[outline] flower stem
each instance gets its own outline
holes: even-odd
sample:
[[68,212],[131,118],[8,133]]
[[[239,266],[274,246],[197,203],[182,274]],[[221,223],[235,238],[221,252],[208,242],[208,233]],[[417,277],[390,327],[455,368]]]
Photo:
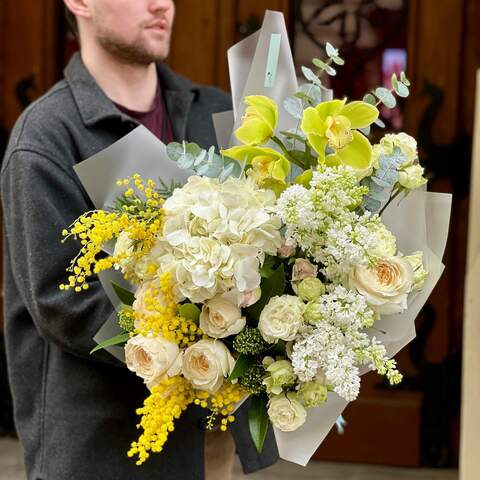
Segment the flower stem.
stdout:
[[287,149],[283,143],[278,137],[274,136],[271,137],[271,138],[273,142],[277,144],[280,148],[287,159],[292,163],[298,166],[304,170],[305,170],[305,168],[304,164],[300,161],[291,156],[290,152]]
[[380,211],[378,215],[381,216],[386,209],[389,205],[402,191],[401,187],[400,189],[399,187],[396,192],[392,194],[387,202]]

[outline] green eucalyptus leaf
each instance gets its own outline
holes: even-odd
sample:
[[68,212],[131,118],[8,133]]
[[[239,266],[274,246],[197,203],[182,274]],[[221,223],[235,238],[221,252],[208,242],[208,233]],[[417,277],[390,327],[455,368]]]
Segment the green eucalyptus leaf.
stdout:
[[310,68],[303,66],[301,68],[303,74],[305,78],[311,82],[316,85],[321,85],[321,82],[319,78]]
[[178,161],[178,160],[184,153],[183,145],[177,142],[172,142],[167,145],[167,154],[170,159],[174,161]]
[[294,97],[288,97],[284,100],[283,105],[286,111],[292,116],[297,119],[301,119],[304,110],[302,101],[298,98]]
[[410,82],[406,76],[404,71],[403,70],[400,74],[400,81],[408,87],[411,85]]
[[331,57],[334,63],[340,66],[343,66],[345,63],[344,59],[338,56],[335,56]]
[[117,296],[122,303],[129,306],[132,306],[135,300],[135,296],[134,293],[133,293],[114,282],[111,282],[112,287]]
[[408,87],[404,84],[402,83],[398,83],[396,90],[395,90],[399,97],[405,98],[408,97],[410,92]]
[[361,132],[366,136],[368,137],[370,135],[371,131],[371,126],[367,126],[367,127],[357,129]]
[[195,143],[191,142],[185,142],[184,140],[183,145],[185,153],[189,154],[196,158],[196,157],[200,155],[203,149]]
[[374,123],[376,125],[381,128],[385,128],[386,126],[385,124],[381,119],[377,118]]
[[387,89],[383,87],[379,87],[375,90],[375,94],[382,103],[388,108],[394,108],[396,105],[396,100],[392,93]]
[[398,84],[399,84],[396,73],[393,73],[391,79],[391,83],[392,87],[396,92],[397,88]]
[[303,92],[299,91],[300,92],[296,92],[293,96],[310,104],[311,103],[315,102],[314,101],[310,96]]
[[189,169],[193,167],[194,166],[195,158],[194,156],[188,153],[186,153],[180,157],[177,162],[178,166],[183,169]]
[[107,347],[116,345],[125,344],[128,340],[130,337],[130,333],[126,332],[106,340],[97,345],[95,348],[90,351],[90,355],[98,351]]
[[250,399],[250,404],[248,413],[249,427],[252,439],[258,452],[262,452],[269,424],[269,420],[267,408],[268,398],[266,395],[252,395]]
[[206,160],[208,161],[207,156],[207,152],[206,150],[202,150],[199,155],[198,154],[194,161],[194,166],[196,167],[200,165]]
[[315,105],[317,105],[325,100],[323,95],[322,90],[327,90],[323,86],[315,85],[312,83],[305,83],[307,84],[300,85],[299,92],[304,93],[310,97]]
[[368,93],[363,97],[363,101],[371,105],[376,105],[377,102],[375,96],[370,93]]
[[327,42],[325,48],[327,54],[330,58],[337,57],[339,56],[339,52],[331,43]]
[[224,182],[231,176],[233,176],[234,171],[235,167],[235,163],[232,162],[228,164],[225,164],[225,166],[219,177],[218,176],[220,182]]
[[336,70],[332,67],[318,58],[313,58],[312,62],[315,66],[324,71],[328,74],[332,76],[336,76]]

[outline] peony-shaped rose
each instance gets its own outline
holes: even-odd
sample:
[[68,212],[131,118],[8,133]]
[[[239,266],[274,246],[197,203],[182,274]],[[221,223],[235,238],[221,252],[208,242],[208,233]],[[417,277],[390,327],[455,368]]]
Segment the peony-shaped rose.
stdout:
[[166,340],[160,336],[153,337],[140,335],[137,335],[129,339],[125,347],[125,355],[127,367],[143,379],[148,388],[150,389],[166,377],[174,376],[180,373],[182,361],[182,355],[177,344]]
[[399,313],[407,308],[407,297],[412,289],[414,274],[412,266],[403,257],[385,257],[379,260],[374,267],[356,267],[350,272],[349,279],[350,286],[356,289],[360,294],[364,296],[368,304],[379,314],[390,314]]
[[298,398],[303,405],[307,408],[318,407],[326,402],[328,393],[327,387],[322,383],[318,381],[311,381],[302,384],[298,391]]
[[316,300],[325,293],[325,287],[323,283],[319,279],[315,277],[310,277],[303,280],[298,284],[297,291],[298,296],[303,300],[307,302]]
[[272,297],[268,303],[264,308],[260,316],[258,327],[264,339],[269,343],[276,343],[281,339],[287,341],[293,340],[303,322],[303,314],[305,310],[305,304],[298,297],[289,295]]
[[277,395],[270,397],[268,411],[268,415],[273,425],[282,431],[287,432],[296,430],[305,423],[307,415],[306,409],[304,407],[299,401],[296,394],[290,392],[285,395]]
[[204,333],[213,338],[224,338],[239,333],[245,327],[246,319],[242,316],[240,308],[226,299],[220,297],[216,297],[205,302],[200,315],[200,327]]
[[403,187],[408,190],[414,190],[427,183],[427,179],[423,176],[424,172],[424,168],[418,164],[417,164],[406,167],[399,171],[399,176],[398,183]]
[[313,264],[309,261],[305,259],[301,258],[296,258],[292,271],[292,281],[300,281],[307,278],[312,277],[316,277],[318,270],[317,266]]
[[266,387],[267,393],[276,395],[281,394],[283,390],[282,386],[289,386],[293,385],[296,377],[294,373],[293,368],[290,361],[284,359],[275,361],[266,360],[272,357],[266,357],[263,362],[268,375],[263,379],[263,383]]
[[228,349],[221,341],[204,339],[187,348],[184,354],[183,359],[182,372],[185,378],[192,384],[194,388],[212,393],[216,393],[223,383],[224,379],[229,376],[235,366],[235,361]]

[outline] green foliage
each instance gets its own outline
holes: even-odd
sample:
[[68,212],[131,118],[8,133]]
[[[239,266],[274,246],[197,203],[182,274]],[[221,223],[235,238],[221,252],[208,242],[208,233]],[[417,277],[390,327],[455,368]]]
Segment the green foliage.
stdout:
[[326,52],[329,58],[336,64],[340,66],[344,65],[345,61],[339,56],[339,50],[334,47],[333,45],[328,42],[326,44]]
[[302,65],[301,69],[304,76],[308,81],[318,86],[322,85],[321,84],[321,80],[310,68],[303,66]]
[[263,383],[266,373],[264,367],[261,365],[256,364],[249,367],[244,374],[239,380],[240,384],[244,390],[252,395],[257,395],[266,392],[266,387]]
[[259,330],[256,328],[248,327],[248,326],[234,338],[233,347],[237,352],[247,355],[257,355],[268,350],[270,346],[263,338]]
[[391,81],[392,87],[399,97],[408,97],[409,93],[409,88],[407,87],[411,84],[405,76],[404,72],[401,72],[401,79],[403,78],[403,80],[398,80],[397,76],[394,72],[391,79]]
[[243,354],[240,354],[230,375],[228,378],[229,382],[235,380],[241,377],[249,367],[255,363],[255,358],[251,356]]
[[250,306],[247,310],[249,317],[258,322],[262,311],[272,297],[282,295],[285,289],[286,283],[286,277],[283,262],[270,276],[270,277],[262,279],[261,286],[262,293],[260,299],[254,305]]
[[329,63],[326,63],[321,60],[317,58],[313,58],[312,62],[315,66],[326,73],[331,76],[335,76],[337,72],[336,71],[333,67],[331,67]]
[[90,354],[93,354],[95,352],[110,346],[117,345],[122,345],[126,343],[130,337],[130,334],[127,332],[118,335],[98,344],[95,348],[91,350]]
[[250,433],[257,450],[260,454],[262,452],[269,424],[269,421],[267,409],[268,397],[265,395],[252,395],[250,401],[250,405],[248,415]]
[[168,186],[161,178],[158,178],[159,183],[160,187],[156,189],[156,191],[161,197],[165,199],[171,196],[176,188],[178,188],[182,186],[178,181],[172,180]]
[[377,88],[376,88],[374,93],[380,102],[384,104],[387,108],[394,108],[396,105],[396,100],[394,96],[391,92],[391,91],[383,87],[379,87]]
[[213,145],[208,151],[203,149],[196,144],[185,141],[181,143],[173,142],[167,145],[167,153],[170,159],[176,162],[181,169],[190,169],[203,176],[213,178],[219,178],[220,181],[225,181],[229,176],[240,177],[243,172],[243,168],[236,160],[221,156],[216,153]]
[[120,301],[124,304],[130,306],[132,306],[135,299],[135,297],[133,293],[114,282],[111,282],[112,287]]
[[179,305],[178,309],[180,316],[193,321],[198,324],[201,311],[195,304],[191,303],[187,303],[185,304]]

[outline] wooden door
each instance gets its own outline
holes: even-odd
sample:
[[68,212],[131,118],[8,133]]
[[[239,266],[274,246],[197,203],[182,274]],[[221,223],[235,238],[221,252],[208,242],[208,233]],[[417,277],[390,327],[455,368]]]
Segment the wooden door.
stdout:
[[175,71],[199,83],[218,86],[229,92],[230,88],[228,75],[227,52],[228,48],[241,39],[258,29],[261,25],[264,13],[266,9],[282,11],[288,23],[291,11],[290,0],[207,0],[200,2],[193,0],[176,0],[176,17],[173,35],[171,52],[167,61]]

